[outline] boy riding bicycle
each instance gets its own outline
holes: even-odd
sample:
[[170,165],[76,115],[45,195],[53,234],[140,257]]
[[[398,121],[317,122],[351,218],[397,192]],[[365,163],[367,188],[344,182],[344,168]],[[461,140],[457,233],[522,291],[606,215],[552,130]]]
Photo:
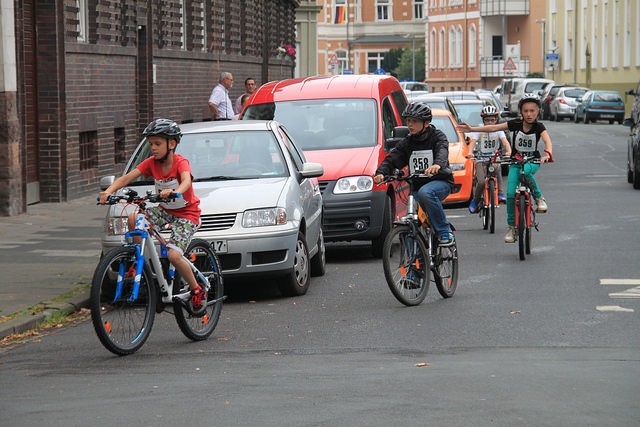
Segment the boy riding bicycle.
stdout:
[[[517,104],[521,117],[500,124],[479,126],[471,126],[465,123],[457,127],[461,132],[494,132],[508,130],[513,132],[511,156],[530,155],[539,158],[541,163],[548,163],[552,157],[552,142],[544,124],[537,120],[541,104],[540,98],[536,94],[526,93]],[[521,166],[511,164],[509,171],[507,189],[507,216],[508,228],[504,239],[506,243],[515,243],[515,194],[519,179]],[[524,172],[531,185],[536,202],[538,213],[545,213],[548,209],[546,202],[533,175],[539,170],[540,164],[530,163],[524,166]],[[537,148],[541,138],[544,143],[544,150],[547,154],[541,155]]]
[[[470,154],[468,158],[482,157],[477,162],[475,172],[477,183],[473,199],[469,206],[470,213],[478,213],[478,204],[484,191],[486,169],[484,163],[490,162],[489,158],[493,158],[498,150],[502,147],[502,155],[510,158],[511,150],[509,143],[503,130],[496,132],[472,132],[466,135],[471,139],[468,148]],[[491,105],[487,105],[481,111],[481,115],[484,125],[491,125],[498,123],[499,114],[496,108]],[[496,176],[498,189],[498,198],[500,203],[504,203],[506,199],[504,195],[502,174],[497,172]],[[497,170],[500,170],[499,165],[495,165]]]
[[[104,191],[99,193],[100,203],[104,204],[113,193],[141,176],[154,178],[156,191],[166,201],[158,206],[148,208],[146,212],[152,225],[159,227],[171,225],[171,235],[168,241],[168,259],[178,272],[188,283],[191,291],[191,302],[195,310],[199,309],[206,301],[206,293],[197,283],[194,275],[189,265],[182,256],[199,224],[200,216],[199,200],[193,191],[191,167],[187,159],[173,152],[180,141],[181,131],[178,125],[172,120],[160,118],[154,120],[144,129],[143,134],[149,144],[152,156],[143,161],[133,170],[127,174],[118,178]],[[136,214],[129,214],[128,221],[129,230],[135,230]],[[180,193],[181,197],[176,199],[176,193]]]
[[453,175],[448,166],[448,148],[449,144],[444,133],[431,125],[432,113],[428,105],[414,102],[407,105],[401,116],[406,119],[409,135],[395,146],[380,165],[373,179],[376,184],[383,181],[385,175],[389,175],[395,169],[401,169],[408,165],[411,174],[420,172],[424,174],[426,178],[420,178],[415,196],[428,215],[441,246],[450,246],[454,244],[454,236],[441,202],[449,195],[454,184]]

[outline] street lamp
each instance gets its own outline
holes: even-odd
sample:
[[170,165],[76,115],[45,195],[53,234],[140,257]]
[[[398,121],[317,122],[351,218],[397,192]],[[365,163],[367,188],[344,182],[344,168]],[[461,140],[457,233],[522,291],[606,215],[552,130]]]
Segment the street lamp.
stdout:
[[542,56],[543,62],[542,60],[543,75],[546,79],[546,25],[546,21],[545,17],[540,19],[536,19],[535,23],[541,23],[542,25]]

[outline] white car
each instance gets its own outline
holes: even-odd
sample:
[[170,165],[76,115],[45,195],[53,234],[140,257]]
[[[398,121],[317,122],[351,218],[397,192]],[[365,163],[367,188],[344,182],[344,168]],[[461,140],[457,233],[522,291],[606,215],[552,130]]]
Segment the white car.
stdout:
[[[308,291],[311,275],[323,275],[325,270],[325,249],[322,231],[323,203],[317,178],[324,173],[321,164],[307,162],[304,155],[283,126],[275,121],[214,121],[181,125],[182,138],[175,151],[190,160],[194,179],[193,184],[195,193],[201,201],[201,225],[194,236],[211,242],[221,261],[224,276],[281,275],[280,290],[287,296],[303,295]],[[123,235],[127,230],[126,216],[131,207],[125,209],[122,205],[114,205],[109,210],[102,242],[103,253],[124,243]],[[138,146],[125,168],[124,175],[151,155],[145,138]],[[141,179],[128,185],[139,193],[153,189],[153,179]],[[106,188],[116,177],[111,176],[101,179],[101,187]]]

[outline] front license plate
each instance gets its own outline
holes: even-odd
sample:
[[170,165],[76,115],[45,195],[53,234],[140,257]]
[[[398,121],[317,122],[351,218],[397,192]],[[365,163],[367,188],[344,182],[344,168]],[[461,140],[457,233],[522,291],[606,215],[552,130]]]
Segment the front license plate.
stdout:
[[614,118],[614,115],[612,114],[601,114],[601,117],[604,118]]
[[227,241],[225,240],[215,240],[211,242],[211,243],[216,253],[222,254],[223,253],[227,253]]

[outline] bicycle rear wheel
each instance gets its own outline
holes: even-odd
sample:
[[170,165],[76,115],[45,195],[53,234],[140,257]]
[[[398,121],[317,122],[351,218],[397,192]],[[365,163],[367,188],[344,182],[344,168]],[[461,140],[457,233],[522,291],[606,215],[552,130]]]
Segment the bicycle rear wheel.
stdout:
[[518,197],[517,207],[518,211],[517,216],[517,220],[518,224],[517,229],[518,234],[519,256],[520,260],[525,260],[525,241],[526,219],[526,213],[527,203],[525,195],[520,194]]
[[487,184],[488,188],[488,196],[489,196],[487,212],[486,214],[488,218],[487,220],[489,227],[490,233],[495,233],[495,210],[497,202],[495,199],[495,181],[492,179],[490,179]]
[[[189,313],[186,308],[179,303],[174,303],[175,318],[182,333],[191,340],[198,341],[207,339],[216,328],[222,308],[224,287],[222,274],[219,260],[209,243],[201,239],[193,239],[185,252],[185,257],[191,261],[194,265],[208,280],[208,285],[201,283],[200,278],[195,277],[200,285],[209,287],[207,294],[207,308],[196,316]],[[174,294],[188,292],[189,286],[177,273],[174,282]]]
[[137,297],[133,296],[136,262],[135,247],[126,246],[114,249],[105,255],[96,268],[92,281],[90,304],[92,322],[97,335],[103,345],[110,351],[119,355],[126,355],[134,353],[144,344],[150,334],[155,315],[156,288],[152,274],[146,264],[143,268]]
[[425,298],[427,294],[430,280],[428,252],[422,240],[417,236],[413,235],[409,226],[405,225],[398,225],[390,231],[385,240],[383,248],[383,265],[386,281],[392,293],[398,301],[408,306],[419,305]]

